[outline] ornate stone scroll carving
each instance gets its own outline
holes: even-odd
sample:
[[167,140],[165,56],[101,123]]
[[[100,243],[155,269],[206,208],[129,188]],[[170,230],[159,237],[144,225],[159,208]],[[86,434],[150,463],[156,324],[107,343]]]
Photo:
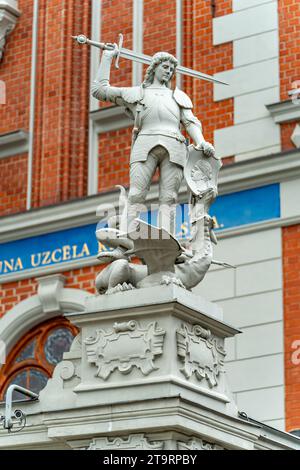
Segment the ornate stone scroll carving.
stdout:
[[17,1],[13,0],[2,0],[0,3],[0,63],[2,59],[4,52],[7,37],[13,30],[21,13],[18,9],[18,5]]
[[177,348],[178,356],[184,364],[180,370],[188,380],[194,374],[198,380],[206,379],[210,387],[212,388],[218,385],[218,381],[219,375],[223,368],[224,364],[224,360],[226,353],[223,347],[218,344],[217,339],[213,337],[210,331],[205,329],[198,325],[195,325],[191,328],[183,324],[181,329],[176,331],[177,337]]
[[165,331],[157,326],[157,322],[152,322],[145,328],[140,327],[136,321],[131,321],[124,323],[114,323],[112,331],[107,331],[100,329],[96,330],[95,335],[85,339],[86,350],[89,363],[95,364],[98,368],[96,375],[106,381],[116,368],[123,374],[128,374],[135,367],[141,370],[143,375],[147,375],[158,368],[154,364],[155,357],[162,354]]
[[224,448],[216,444],[210,443],[194,437],[187,443],[182,442],[178,442],[178,450],[225,450]]
[[111,450],[115,449],[130,450],[163,450],[163,442],[156,442],[150,443],[144,434],[137,434],[135,435],[131,435],[127,438],[116,438],[111,440],[108,438],[98,438],[93,440],[87,450]]

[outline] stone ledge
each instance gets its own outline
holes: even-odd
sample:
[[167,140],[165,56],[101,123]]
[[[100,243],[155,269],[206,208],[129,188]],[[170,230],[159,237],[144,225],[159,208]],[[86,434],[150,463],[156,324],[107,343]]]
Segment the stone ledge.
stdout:
[[0,159],[5,158],[16,155],[21,155],[19,154],[27,153],[29,148],[28,142],[29,138],[29,133],[23,130],[18,130],[16,131],[0,135]]
[[276,124],[280,124],[297,120],[300,120],[300,106],[293,103],[291,99],[267,105],[266,107],[273,119]]
[[100,134],[105,132],[114,131],[132,126],[133,121],[126,115],[125,111],[125,107],[115,106],[111,106],[107,108],[101,108],[97,110],[90,113],[90,119],[92,120],[96,134]]
[[[179,309],[175,305],[181,306],[189,311],[193,310],[200,313],[205,316],[209,316],[212,323],[222,321],[223,319],[222,309],[216,304],[208,301],[203,298],[175,285],[157,287],[152,287],[133,290],[109,295],[91,296],[86,299],[86,312],[65,314],[69,319],[76,317],[76,323],[86,322],[88,316],[93,317],[98,317],[101,311],[101,319],[108,314],[109,318],[116,313],[118,319],[121,315],[120,311],[130,309],[130,315],[134,314],[133,309],[138,309],[145,312],[146,308],[154,306],[154,310],[157,312],[168,309],[174,311]],[[227,324],[228,328],[227,334],[231,335],[240,332]],[[111,315],[107,313],[112,311]]]

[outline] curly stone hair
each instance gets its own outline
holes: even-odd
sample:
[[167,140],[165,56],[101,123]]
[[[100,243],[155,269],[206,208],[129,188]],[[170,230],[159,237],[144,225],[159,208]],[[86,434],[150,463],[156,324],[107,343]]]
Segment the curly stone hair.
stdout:
[[[167,61],[171,62],[174,66],[174,70],[173,77],[178,63],[177,59],[174,56],[167,52],[157,52],[152,58],[152,59],[151,63],[146,72],[142,86],[145,88],[149,86],[153,83],[154,79],[155,70],[157,66],[163,62]],[[172,81],[170,80],[167,85],[170,89],[171,87],[170,83]]]

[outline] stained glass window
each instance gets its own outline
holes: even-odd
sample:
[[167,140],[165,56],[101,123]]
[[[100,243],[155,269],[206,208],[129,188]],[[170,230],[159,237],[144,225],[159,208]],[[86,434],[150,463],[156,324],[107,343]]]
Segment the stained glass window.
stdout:
[[[0,400],[3,400],[7,389],[11,384],[17,384],[38,394],[46,385],[48,380],[52,375],[54,368],[63,358],[63,353],[69,351],[74,338],[78,332],[77,328],[72,325],[65,319],[60,317],[40,325],[29,332],[15,347],[8,357],[7,362],[0,370]],[[15,391],[13,398],[15,400],[23,400],[27,398]]]
[[34,353],[36,342],[34,339],[33,341],[26,346],[25,347],[21,352],[17,358],[16,358],[15,362],[21,362],[27,359],[33,359],[34,357]]
[[54,365],[58,364],[62,360],[64,352],[69,350],[71,345],[74,338],[73,334],[69,329],[65,328],[59,328],[50,333],[46,341],[44,351],[46,359],[49,363]]

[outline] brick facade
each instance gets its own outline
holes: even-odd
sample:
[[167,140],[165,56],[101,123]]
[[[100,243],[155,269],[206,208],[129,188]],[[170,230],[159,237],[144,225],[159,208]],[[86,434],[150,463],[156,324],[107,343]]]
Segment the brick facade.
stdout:
[[[300,33],[299,23],[300,11],[300,3],[296,0],[281,0],[279,3],[279,37],[280,59],[280,94],[281,100],[288,100],[288,93],[292,88],[293,82],[300,80],[300,55],[299,51]],[[291,136],[296,125],[296,121],[292,121],[294,122],[281,124],[281,132],[282,150],[286,150],[295,148],[295,146],[291,140]]]
[[[300,338],[300,322],[299,318],[300,308],[300,296],[299,291],[300,273],[300,225],[283,228],[283,265],[284,287],[284,320],[285,330],[284,334],[285,342],[285,378],[286,410],[286,430],[300,429],[300,365],[292,361],[296,353],[297,342]],[[300,80],[300,57],[299,50],[300,32],[299,27],[300,3],[296,0],[279,1],[279,24],[280,46],[280,92],[281,100],[288,100],[288,91],[292,89],[292,82]],[[296,148],[291,139],[297,120],[289,123],[281,124],[281,138],[282,150],[288,150]]]
[[300,306],[300,293],[299,289],[300,281],[300,225],[288,227],[283,229],[283,257],[284,287],[284,324],[285,330],[284,334],[285,342],[285,382],[286,404],[286,427],[288,431],[295,429],[299,429],[300,419],[300,322],[299,318]]

